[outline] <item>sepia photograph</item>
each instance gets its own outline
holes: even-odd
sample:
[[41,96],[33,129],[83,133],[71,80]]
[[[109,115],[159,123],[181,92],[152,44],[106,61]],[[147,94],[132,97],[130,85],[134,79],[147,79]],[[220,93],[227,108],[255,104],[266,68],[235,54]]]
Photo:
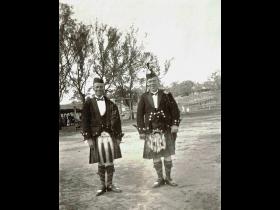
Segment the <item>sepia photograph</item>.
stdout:
[[221,210],[221,0],[59,0],[59,210],[66,210]]

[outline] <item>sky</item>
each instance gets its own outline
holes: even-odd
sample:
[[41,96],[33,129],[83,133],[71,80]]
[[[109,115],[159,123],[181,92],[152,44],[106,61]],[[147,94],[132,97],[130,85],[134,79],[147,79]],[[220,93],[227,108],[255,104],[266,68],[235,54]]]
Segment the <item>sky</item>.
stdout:
[[[169,71],[162,80],[163,84],[169,85],[173,82],[181,82],[187,80],[191,80],[197,82],[205,82],[214,71],[221,71],[221,0],[60,0],[60,2],[72,5],[74,13],[73,17],[86,24],[94,24],[95,20],[117,28],[121,31],[126,31],[132,24],[139,29],[139,35],[138,40],[143,42],[146,50],[150,51],[158,56],[161,67],[163,67],[164,61],[168,59],[173,58]],[[62,103],[69,103],[69,98],[65,97]]]

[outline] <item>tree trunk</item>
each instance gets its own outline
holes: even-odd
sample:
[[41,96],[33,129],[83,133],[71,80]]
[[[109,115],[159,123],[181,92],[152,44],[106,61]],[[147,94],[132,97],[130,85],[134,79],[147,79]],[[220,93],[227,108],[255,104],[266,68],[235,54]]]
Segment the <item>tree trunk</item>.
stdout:
[[120,102],[120,111],[119,109],[121,116],[123,114],[122,111],[123,113],[122,108],[122,99]]
[[133,105],[132,92],[130,88],[129,98],[129,102],[130,112],[130,119],[133,120],[134,118],[133,109]]
[[130,110],[129,118],[131,121],[132,117],[131,106],[131,101],[129,99],[129,112]]
[[131,119],[134,120],[133,106],[133,99],[131,99]]
[[85,103],[85,95],[82,95],[82,102],[84,106]]
[[81,99],[83,106],[85,103],[85,93],[84,95],[80,89],[79,91],[80,99]]

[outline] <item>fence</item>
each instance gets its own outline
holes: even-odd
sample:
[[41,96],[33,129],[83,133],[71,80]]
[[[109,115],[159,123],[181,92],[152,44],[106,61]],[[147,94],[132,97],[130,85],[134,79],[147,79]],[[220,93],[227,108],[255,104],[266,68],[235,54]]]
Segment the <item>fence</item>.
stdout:
[[178,104],[181,113],[188,113],[200,111],[205,110],[210,110],[221,109],[221,92],[219,91],[209,91],[211,92],[202,93],[197,95],[193,95],[184,97],[177,98],[176,100]]
[[[204,92],[195,94],[193,95],[182,97],[176,97],[175,99],[177,103],[181,113],[190,113],[202,111],[207,110],[220,110],[221,108],[221,91],[207,91],[209,92]],[[122,110],[120,110],[120,105],[119,108],[121,116],[122,120],[126,120],[130,118],[130,111],[128,107],[122,106]],[[133,106],[134,119],[135,117],[136,119],[137,106]]]

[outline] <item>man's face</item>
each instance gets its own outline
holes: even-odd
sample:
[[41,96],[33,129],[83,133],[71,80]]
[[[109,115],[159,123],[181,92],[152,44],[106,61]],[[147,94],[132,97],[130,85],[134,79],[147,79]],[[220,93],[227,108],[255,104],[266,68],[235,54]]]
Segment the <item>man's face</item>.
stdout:
[[95,95],[98,97],[100,97],[104,95],[104,89],[105,91],[104,84],[102,83],[94,83],[93,88],[95,92]]
[[155,77],[148,79],[147,84],[147,85],[150,89],[151,92],[154,92],[158,90],[159,85],[159,81],[157,77]]

